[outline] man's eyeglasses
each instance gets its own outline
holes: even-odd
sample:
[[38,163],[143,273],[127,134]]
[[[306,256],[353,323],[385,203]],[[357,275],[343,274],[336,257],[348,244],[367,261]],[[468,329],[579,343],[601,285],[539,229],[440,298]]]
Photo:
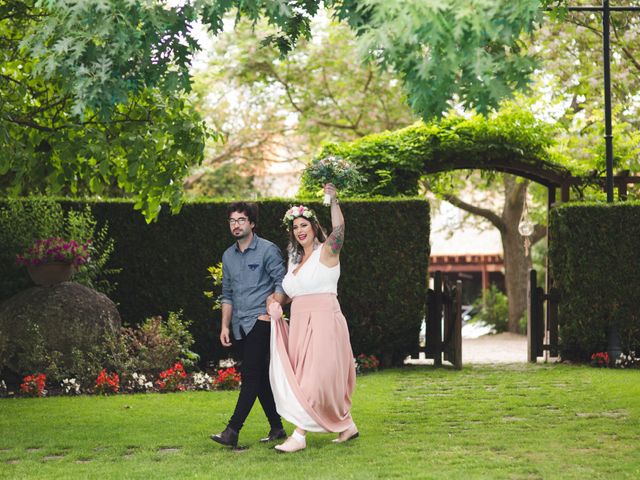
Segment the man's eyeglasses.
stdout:
[[230,218],[228,221],[230,225],[234,225],[236,224],[240,225],[244,225],[248,219],[244,217],[239,217],[241,218],[233,219],[235,218]]

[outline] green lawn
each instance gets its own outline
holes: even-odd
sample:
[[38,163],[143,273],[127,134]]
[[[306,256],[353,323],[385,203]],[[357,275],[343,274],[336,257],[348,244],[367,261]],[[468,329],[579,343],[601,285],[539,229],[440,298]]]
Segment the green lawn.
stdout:
[[112,397],[57,397],[41,399],[0,399],[0,478],[234,478],[255,480],[261,478],[445,478],[575,478],[640,478],[640,371],[595,369],[588,367],[559,365],[470,366],[461,371],[416,366],[358,377],[353,412],[362,437],[345,445],[332,444],[330,435],[309,434],[307,450],[292,455],[280,454],[257,441],[268,429],[260,408],[255,408],[242,432],[240,443],[250,447],[236,453],[215,444],[207,437],[223,428],[235,403],[237,392],[200,392],[169,394],[123,395]]

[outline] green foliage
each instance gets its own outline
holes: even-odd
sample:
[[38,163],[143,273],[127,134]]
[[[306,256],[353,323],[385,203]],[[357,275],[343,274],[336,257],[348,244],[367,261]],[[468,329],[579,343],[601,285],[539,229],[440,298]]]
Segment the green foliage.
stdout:
[[392,66],[395,71],[402,75],[412,109],[426,120],[442,116],[454,98],[467,108],[486,113],[514,91],[524,89],[536,64],[523,41],[523,37],[532,33],[541,19],[539,0],[514,1],[508,0],[451,0],[447,2],[391,2],[384,0],[365,0],[357,3],[358,12],[367,12],[367,17],[356,23],[355,27],[363,44],[362,50],[368,52],[372,61]]
[[550,269],[560,296],[559,313],[561,352],[562,358],[588,361],[592,353],[607,350],[608,332],[611,326],[616,326],[620,333],[623,351],[638,351],[640,347],[640,310],[637,303],[640,298],[640,271],[635,260],[640,250],[640,204],[631,202],[611,204],[594,203],[561,205],[551,211],[550,230],[551,242],[549,251]]
[[246,20],[237,23],[233,31],[224,31],[217,36],[207,57],[208,67],[195,69],[193,91],[197,97],[198,110],[212,128],[221,133],[224,142],[208,142],[203,165],[195,169],[186,184],[191,195],[253,197],[268,189],[251,189],[252,175],[267,162],[309,158],[317,152],[324,141],[349,141],[372,132],[391,130],[409,125],[417,119],[411,112],[399,80],[389,71],[359,61],[355,35],[347,25],[329,21],[323,16],[312,21],[313,39],[299,39],[294,53],[282,59],[277,48],[261,45],[260,40],[274,30],[263,20],[254,25]]
[[194,342],[193,336],[188,329],[192,322],[182,318],[182,311],[169,313],[166,321],[160,316],[150,317],[137,327],[122,328],[119,332],[114,332],[106,336],[103,350],[103,360],[108,369],[124,374],[139,373],[149,375],[155,375],[171,367],[176,361],[181,361],[186,368],[194,367],[200,357],[190,350]]
[[154,375],[180,361],[187,367],[194,367],[200,357],[190,350],[194,340],[188,328],[192,322],[182,319],[182,312],[170,312],[166,321],[159,316],[149,318],[136,328],[122,328],[118,330],[107,330],[100,340],[88,348],[73,348],[70,355],[65,355],[47,345],[36,324],[30,325],[26,335],[15,340],[18,353],[11,367],[20,375],[36,372],[45,373],[50,381],[59,382],[65,378],[76,378],[85,388],[93,385],[98,374],[104,369],[124,375],[135,372]]
[[252,174],[245,175],[245,169],[238,166],[233,163],[229,163],[217,167],[203,166],[199,167],[193,172],[192,177],[187,180],[185,186],[190,197],[223,198],[238,197],[247,198],[251,198],[256,195],[256,189],[252,186],[255,176]]
[[437,122],[421,123],[396,131],[370,135],[350,143],[327,144],[318,156],[338,155],[356,164],[368,180],[360,193],[389,196],[418,194],[419,181],[425,174],[462,168],[490,168],[497,162],[507,167],[517,161],[533,167],[562,173],[569,171],[554,160],[548,149],[553,144],[554,126],[534,118],[532,113],[506,103],[503,108],[489,117],[476,115],[469,118],[452,115]]
[[490,288],[484,292],[482,296],[477,299],[474,303],[474,307],[479,309],[478,313],[473,317],[473,321],[480,321],[485,323],[494,327],[497,333],[508,331],[508,300],[506,295],[502,292],[492,283]]
[[222,309],[221,296],[221,289],[223,274],[223,266],[222,262],[220,262],[213,266],[208,267],[207,270],[209,272],[209,276],[208,276],[211,280],[211,284],[214,290],[203,291],[205,297],[213,300],[212,310],[214,311]]
[[[39,193],[58,195],[125,195],[136,199],[136,205],[150,221],[157,214],[159,202],[168,201],[176,212],[182,201],[182,180],[192,165],[197,165],[202,158],[205,139],[210,133],[184,94],[175,91],[175,72],[166,66],[173,55],[184,55],[185,48],[175,44],[173,22],[184,22],[178,7],[170,15],[158,11],[164,9],[158,2],[96,1],[78,2],[58,1],[44,2],[11,0],[0,5],[0,61],[2,65],[0,117],[0,193],[13,196]],[[161,70],[162,85],[158,86],[159,79],[128,76],[117,65],[123,63],[142,76],[149,65]],[[159,41],[157,33],[167,42],[154,48],[138,49],[130,34],[151,44]],[[161,29],[155,34],[149,23]],[[166,49],[172,55],[159,57]],[[166,88],[174,94],[166,96]]]
[[[23,43],[35,60],[36,72],[48,81],[59,81],[74,100],[76,114],[88,108],[98,111],[109,110],[114,103],[122,103],[132,93],[137,93],[142,86],[156,87],[167,93],[189,89],[188,62],[199,45],[188,25],[199,18],[215,35],[223,31],[223,17],[235,9],[237,21],[244,16],[255,25],[262,18],[275,30],[264,38],[264,42],[275,45],[282,55],[289,53],[300,38],[311,37],[311,20],[318,12],[321,2],[308,0],[291,4],[285,2],[265,0],[185,1],[178,4],[150,1],[96,0],[75,3],[59,0],[35,3],[42,20],[31,28]],[[324,7],[333,8],[335,18],[345,20],[361,38],[363,51],[375,62],[392,66],[405,81],[412,107],[426,118],[440,115],[448,108],[447,103],[455,96],[465,105],[487,111],[513,90],[524,88],[536,64],[522,43],[522,35],[531,33],[541,17],[538,0],[514,2],[506,0],[453,0],[449,2],[390,2],[382,0],[325,0]]]
[[[129,201],[91,202],[92,213],[101,221],[108,221],[110,234],[116,241],[117,247],[109,262],[109,268],[122,268],[116,291],[112,295],[124,322],[132,325],[150,316],[183,309],[185,317],[193,320],[190,330],[195,340],[193,350],[200,354],[202,366],[228,356],[228,352],[219,344],[220,313],[211,310],[211,301],[201,293],[212,290],[208,267],[219,263],[223,253],[233,242],[226,220],[226,203],[215,201],[187,203],[178,215],[171,215],[168,208],[162,210],[156,223],[148,224],[134,211]],[[412,199],[387,199],[383,200],[341,200],[349,234],[341,255],[342,274],[339,285],[340,302],[349,324],[354,351],[386,356],[386,363],[401,363],[407,354],[415,350],[424,309],[428,256],[429,215],[427,201]],[[285,251],[288,239],[280,221],[292,201],[280,200],[259,201],[258,234],[272,241]],[[330,226],[329,210],[316,201],[307,204],[317,212],[323,225]]]
[[14,199],[0,202],[0,270],[0,299],[7,298],[31,285],[30,281],[25,269],[15,265],[16,255],[22,253],[32,246],[35,240],[51,237],[60,237],[83,244],[91,240],[89,248],[90,261],[80,266],[73,280],[109,295],[114,287],[108,277],[117,274],[120,270],[107,267],[107,263],[115,248],[115,242],[108,234],[108,221],[98,225],[88,205],[79,205],[77,209],[64,209],[61,203],[51,199],[41,197],[27,200]]

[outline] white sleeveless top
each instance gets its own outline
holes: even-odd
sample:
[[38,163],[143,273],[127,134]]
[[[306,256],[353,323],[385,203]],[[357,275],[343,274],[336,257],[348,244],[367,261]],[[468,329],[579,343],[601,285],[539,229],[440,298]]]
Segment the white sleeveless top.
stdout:
[[321,247],[313,251],[310,257],[302,266],[294,276],[293,272],[298,266],[289,260],[288,271],[283,280],[282,285],[286,294],[291,298],[302,295],[325,293],[330,293],[337,294],[337,285],[340,274],[340,264],[333,267],[327,267],[320,262],[320,257]]

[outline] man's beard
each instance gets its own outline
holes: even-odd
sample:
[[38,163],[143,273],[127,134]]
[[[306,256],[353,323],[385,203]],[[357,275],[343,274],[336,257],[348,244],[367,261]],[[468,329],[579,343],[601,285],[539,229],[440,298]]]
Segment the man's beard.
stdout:
[[240,233],[238,233],[232,232],[234,236],[237,240],[240,240],[245,238],[248,237],[251,232],[251,230],[247,230],[249,231],[240,231]]

